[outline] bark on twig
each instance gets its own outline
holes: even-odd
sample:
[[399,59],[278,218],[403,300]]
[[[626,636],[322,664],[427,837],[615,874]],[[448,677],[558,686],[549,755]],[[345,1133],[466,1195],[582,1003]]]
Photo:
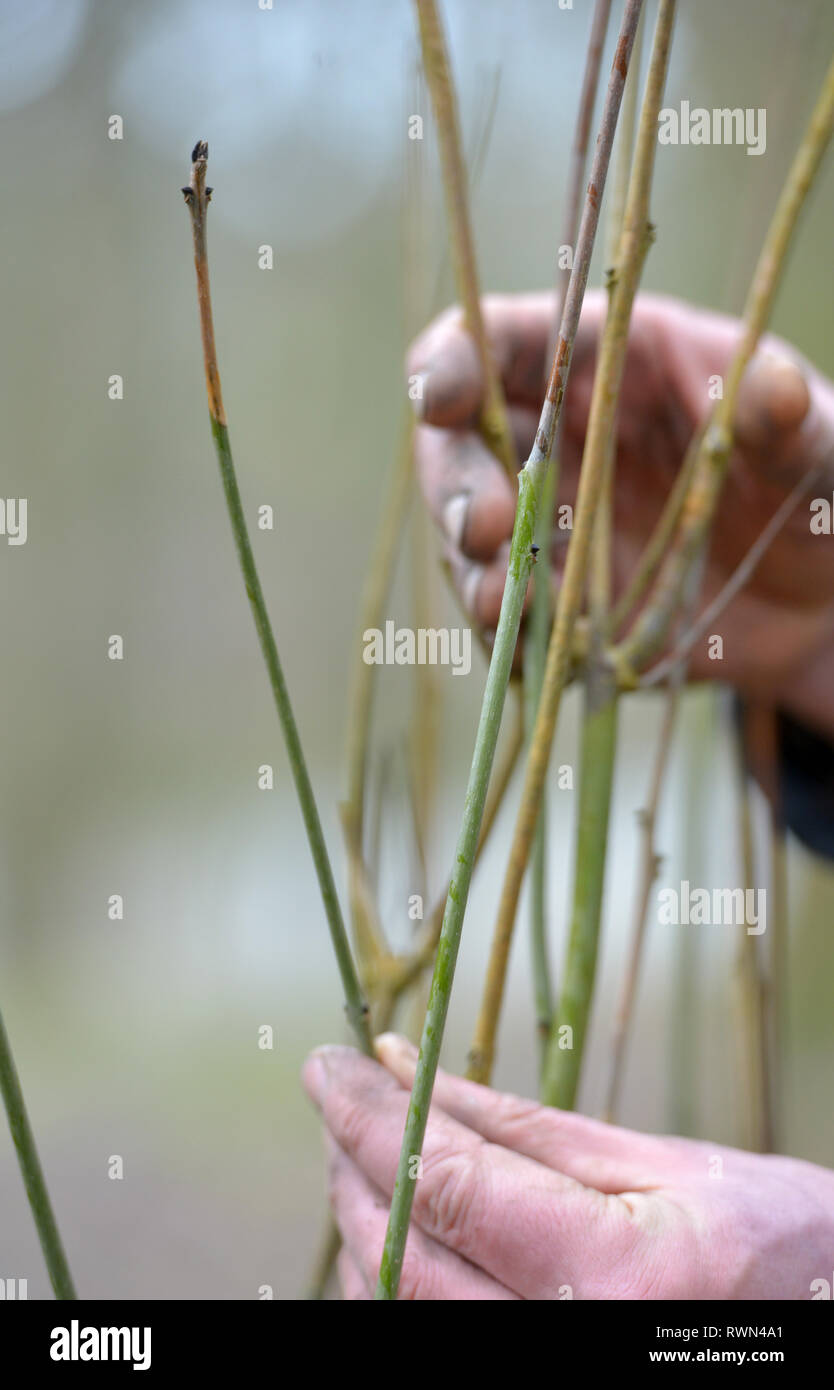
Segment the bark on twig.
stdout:
[[285,742],[344,991],[346,1012],[362,1052],[372,1055],[368,1013],[353,960],[307,766],[254,559],[233,462],[216,357],[206,242],[206,213],[212,190],[206,186],[208,147],[202,140],[193,148],[190,184],[182,190],[191,216],[204,362],[211,427],[236,549]]
[[616,120],[642,0],[628,0],[610,83],[554,361],[533,449],[518,478],[519,496],[501,611],[490,663],[442,930],[437,950],[429,1002],[399,1160],[376,1297],[383,1300],[396,1299],[399,1283],[421,1150],[438,1062],[489,779],[533,558],[532,550],[539,500],[561,408],[585,288]]

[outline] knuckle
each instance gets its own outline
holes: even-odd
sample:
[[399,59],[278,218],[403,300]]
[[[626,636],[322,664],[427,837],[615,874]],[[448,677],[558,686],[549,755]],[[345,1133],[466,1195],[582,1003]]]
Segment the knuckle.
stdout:
[[506,1093],[497,1098],[497,1115],[503,1129],[514,1134],[518,1132],[525,1133],[532,1127],[540,1125],[543,1121],[549,1124],[551,1117],[538,1102]]
[[441,1296],[438,1287],[437,1275],[431,1260],[421,1253],[407,1246],[401,1273],[398,1296],[403,1301],[437,1301]]
[[435,1158],[427,1165],[422,1182],[418,1182],[417,1190],[421,1197],[421,1206],[426,1228],[439,1240],[456,1248],[471,1244],[473,1233],[473,1210],[476,1197],[485,1190],[487,1171],[483,1159],[483,1146],[469,1150],[447,1152]]
[[368,1129],[369,1119],[367,1104],[360,1099],[347,1096],[342,1093],[339,1098],[338,1112],[334,1116],[334,1122],[331,1126],[333,1136],[341,1149],[351,1155],[355,1155],[359,1149]]

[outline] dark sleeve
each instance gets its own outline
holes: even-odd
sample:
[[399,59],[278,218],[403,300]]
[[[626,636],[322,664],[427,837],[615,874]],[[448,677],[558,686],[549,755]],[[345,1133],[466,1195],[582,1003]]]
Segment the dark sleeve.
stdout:
[[781,794],[783,815],[788,828],[808,847],[819,855],[834,859],[834,744],[793,721],[789,716],[780,713],[778,717],[781,775]]

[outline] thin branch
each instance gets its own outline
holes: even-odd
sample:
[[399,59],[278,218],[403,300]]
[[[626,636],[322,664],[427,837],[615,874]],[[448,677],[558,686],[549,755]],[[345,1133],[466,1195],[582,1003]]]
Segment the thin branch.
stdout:
[[789,958],[789,931],[786,850],[786,833],[781,781],[778,714],[773,705],[746,700],[743,707],[744,742],[748,767],[767,798],[768,831],[766,851],[767,913],[767,959],[764,968],[764,995],[765,1025],[769,1058],[770,1106],[770,1152],[784,1152],[785,1102],[784,1084]]
[[348,795],[340,810],[348,864],[349,894],[354,937],[363,974],[389,952],[376,905],[364,856],[365,795],[375,667],[362,660],[362,633],[382,627],[382,615],[389,592],[396,555],[412,492],[413,474],[411,454],[413,430],[413,413],[409,410],[404,414],[401,437],[393,476],[380,523],[362,598],[359,633],[349,706],[347,759],[348,765]]
[[[352,924],[361,962],[378,969],[382,958],[391,959],[372,891],[371,876],[364,853],[365,802],[374,682],[377,668],[363,661],[361,640],[357,646],[347,725],[348,796],[340,810],[347,852]],[[414,414],[409,404],[405,406],[395,469],[380,522],[362,596],[359,633],[382,626],[381,617],[390,588],[399,545],[413,490],[413,463],[412,458]],[[406,204],[404,217],[407,266],[415,263],[413,240],[420,203],[420,190],[417,185],[421,165],[413,156],[409,159]],[[489,143],[498,95],[499,84],[496,77],[489,93],[486,114],[475,137],[470,184],[473,189],[479,180]],[[418,735],[425,740],[430,717],[428,687],[433,677],[429,667],[418,668],[418,683],[423,685],[422,699],[418,701]],[[431,306],[435,307],[440,295],[445,257],[437,270]],[[409,332],[415,327],[416,307],[413,303],[407,316]],[[419,540],[415,538],[414,550],[419,549]]]
[[370,873],[359,843],[354,837],[354,827],[345,820],[345,809],[343,805],[340,809],[347,856],[348,892],[355,947],[362,979],[366,990],[370,992],[372,979],[383,963],[393,958],[387,944]]
[[[550,553],[553,511],[557,489],[558,457],[545,477],[536,534],[538,549],[537,565],[533,578],[533,596],[525,640],[523,679],[525,711],[525,735],[528,741],[532,737],[543,684],[547,648],[552,618],[552,599]],[[530,941],[535,1023],[541,1069],[552,1020],[554,998],[549,958],[547,872],[547,796],[543,791],[536,827],[530,862]]]
[[[392,480],[378,531],[370,569],[367,574],[361,606],[359,633],[381,627],[381,619],[389,591],[394,561],[411,495],[413,475],[412,461],[413,413],[409,410],[404,416],[401,436]],[[364,819],[364,804],[371,712],[375,667],[359,658],[355,664],[350,706],[348,754],[348,796],[341,811],[349,841],[361,841]]]
[[833,59],[784,186],[758,260],[744,310],[742,335],[725,380],[723,397],[717,401],[696,456],[677,535],[662,568],[651,600],[618,650],[617,659],[624,681],[633,676],[664,645],[688,569],[712,522],[730,460],[737,401],[742,378],[768,322],[797,221],[834,129],[834,63]]
[[[543,490],[537,527],[538,562],[533,581],[533,597],[525,644],[524,683],[527,737],[532,738],[543,683],[547,648],[552,621],[551,546],[554,504],[558,493],[559,467],[559,444],[557,438],[552,467],[548,470]],[[532,849],[530,868],[530,945],[536,1027],[541,1069],[553,1014],[553,990],[549,960],[547,886],[547,795],[543,789]],[[603,48],[611,10],[611,0],[597,0],[594,9],[570,159],[561,245],[573,248],[579,227],[592,116],[598,87]],[[568,280],[566,270],[557,268],[555,305],[546,361],[552,360]],[[634,79],[632,58],[623,99],[623,116],[625,120]]]
[[581,740],[581,761],[573,901],[568,943],[557,1012],[553,1020],[541,1078],[540,1097],[544,1103],[571,1110],[575,1105],[594,990],[612,785],[617,743],[618,702],[616,682],[611,670],[602,663],[594,663],[587,669]]
[[[748,932],[746,912],[736,952],[737,1037],[740,1072],[740,1088],[748,1124],[747,1146],[755,1152],[768,1153],[773,1149],[768,1026],[766,1006],[766,985],[762,963],[759,935]],[[733,730],[738,790],[738,802],[743,880],[742,887],[745,891],[755,887],[755,865],[752,822],[751,787],[743,750],[744,730]]]
[[75,1300],[77,1296],[46,1185],[11,1048],[2,1015],[0,1013],[0,1087],[21,1174],[49,1276],[56,1298],[60,1300]]
[[[646,807],[639,813],[640,835],[638,886],[634,906],[627,963],[616,1008],[604,1112],[604,1118],[612,1124],[616,1117],[622,1081],[629,1030],[633,1014],[647,926],[649,900],[661,861],[655,846],[656,821],[679,707],[680,697],[687,676],[687,660],[681,656],[670,671],[665,692],[664,709]],[[702,549],[700,564],[693,569],[685,598],[684,623],[697,605],[706,555]]]
[[720,615],[750,580],[769,546],[793,514],[803,498],[823,473],[824,465],[820,464],[811,468],[797,483],[784,500],[719,592],[688,631],[679,640],[674,651],[646,673],[640,680],[641,687],[650,687],[663,682],[680,660],[688,655]]
[[[702,1133],[699,1090],[703,1069],[701,1053],[702,1013],[712,1006],[711,990],[703,988],[703,934],[684,926],[673,935],[668,988],[667,1021],[663,1043],[666,1051],[664,1124],[666,1133],[695,1138]],[[686,789],[681,808],[680,843],[685,847],[686,873],[690,881],[699,881],[705,862],[705,847],[712,842],[713,825],[710,819],[710,799],[714,786],[713,754],[716,744],[716,712],[719,702],[715,689],[705,688],[690,704],[680,775]]]
[[307,1301],[319,1301],[324,1299],[342,1243],[341,1234],[332,1212],[327,1210],[324,1220],[324,1225],[310,1275],[306,1294],[304,1296]]
[[[574,1106],[594,989],[606,866],[611,797],[617,746],[619,693],[606,661],[605,651],[611,590],[614,479],[616,454],[616,407],[603,448],[602,480],[592,535],[588,587],[588,653],[585,667],[581,737],[581,760],[572,912],[557,1024],[550,1027],[560,1042],[555,1051],[549,1037],[540,1079],[541,1099],[569,1108]],[[632,165],[643,21],[640,17],[618,131],[615,173],[608,202],[607,257],[610,308],[621,266],[620,246],[623,241]],[[651,73],[646,93],[651,91]]]
[[[622,261],[617,273],[598,358],[572,532],[547,658],[544,683],[493,936],[489,967],[467,1075],[483,1082],[490,1077],[510,947],[520,890],[531,847],[562,694],[570,666],[574,626],[582,602],[595,516],[624,365],[629,319],[642,265],[652,236],[647,211],[657,137],[657,119],[674,5],[664,2],[646,91],[621,248]],[[622,26],[629,26],[629,54],[641,7],[627,6]],[[598,186],[592,172],[588,198],[596,199]],[[627,67],[620,74],[624,83]]]
[[[387,972],[380,986],[376,1032],[386,1031],[400,997],[433,963],[442,927],[448,892],[448,883],[429,916],[413,953],[406,957],[397,959]],[[490,836],[516,767],[523,743],[523,724],[520,702],[516,704],[512,728],[498,765],[493,769],[475,857],[475,867],[480,860]]]
[[190,183],[183,191],[191,217],[205,370],[211,427],[235,544],[284,739],[318,879],[346,1001],[346,1012],[362,1051],[372,1056],[368,1016],[343,920],[309,774],[254,559],[234,467],[223,404],[215,348],[206,244],[206,213],[212,190],[206,187],[208,148],[201,140],[193,149]]
[[648,908],[651,891],[658,874],[661,860],[655,848],[654,839],[658,807],[677,714],[683,672],[680,677],[670,684],[664,708],[648,799],[645,807],[639,814],[640,838],[638,887],[634,907],[627,963],[616,1008],[603,1118],[612,1123],[616,1120],[629,1028],[632,1017],[647,925]]
[[407,1116],[376,1296],[380,1300],[396,1299],[410,1218],[418,1167],[441,1045],[488,784],[519,630],[522,609],[533,562],[532,550],[539,500],[561,408],[588,274],[605,178],[641,1],[628,0],[611,77],[553,365],[533,449],[518,478],[519,496],[502,605],[488,673],[449,892],[435,962],[431,991]]
[[420,31],[424,70],[432,101],[437,130],[457,287],[463,306],[465,324],[474,341],[482,372],[484,387],[481,427],[485,440],[514,483],[517,473],[518,461],[500,379],[483,322],[476,260],[468,204],[468,181],[462,149],[457,105],[444,36],[435,0],[415,0]]
[[[615,412],[605,444],[602,482],[596,509],[590,553],[588,658],[585,668],[581,741],[581,760],[573,900],[567,957],[561,985],[558,1010],[561,1038],[565,1019],[586,1015],[593,992],[607,849],[610,802],[616,752],[618,713],[616,683],[611,680],[605,658],[608,608],[610,604],[616,423]],[[625,220],[634,141],[643,21],[641,14],[635,39],[616,140],[615,168],[607,200],[606,265],[616,268]],[[549,1054],[554,1023],[551,1010],[550,1025],[541,1044],[539,1087],[543,1098],[553,1066]],[[569,1081],[561,1067],[565,1102],[572,1098],[578,1074]],[[537,826],[532,866],[535,870],[540,832]],[[607,276],[611,293],[616,282],[616,269]],[[540,821],[544,811],[546,791],[543,787]],[[575,1058],[581,1057],[581,1042]]]
[[[574,247],[578,231],[585,187],[585,173],[593,113],[599,81],[603,48],[609,20],[612,0],[596,0],[592,20],[578,109],[571,150],[560,246]],[[557,260],[556,291],[556,303],[546,361],[551,362],[554,355],[567,279],[564,270],[559,274]]]

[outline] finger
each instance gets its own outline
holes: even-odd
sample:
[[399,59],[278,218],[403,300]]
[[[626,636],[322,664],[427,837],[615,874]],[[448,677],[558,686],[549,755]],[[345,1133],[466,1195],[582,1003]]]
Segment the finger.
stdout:
[[[571,1112],[565,1112],[492,1089],[438,1070],[432,1103],[488,1141],[520,1153],[598,1191],[610,1194],[653,1189],[679,1175],[687,1164],[686,1142],[640,1134]],[[395,1034],[383,1034],[375,1040],[376,1055],[404,1087],[411,1089],[416,1068],[417,1052],[407,1040]]]
[[760,351],[749,364],[742,379],[736,409],[736,438],[740,444],[763,450],[769,448],[776,439],[781,445],[784,436],[792,434],[806,416],[810,403],[810,392],[798,364],[786,357],[770,351]]
[[[482,406],[483,378],[476,349],[459,307],[454,307],[435,319],[414,343],[407,357],[408,377],[420,377],[421,399],[417,402],[420,418],[433,425],[458,428],[475,426]],[[507,397],[534,405],[543,398],[545,370],[544,361],[554,301],[551,294],[517,296],[488,296],[481,303],[484,328]]]
[[[424,1234],[463,1257],[524,1298],[557,1298],[565,1285],[582,1297],[610,1284],[612,1270],[619,1270],[619,1288],[629,1282],[632,1262],[644,1265],[646,1233],[655,1210],[636,1193],[627,1201],[597,1192],[519,1153],[491,1144],[436,1107],[428,1118],[419,1178],[415,1182],[413,1218]],[[333,1137],[373,1185],[389,1197],[393,1190],[409,1095],[385,1069],[349,1048],[318,1049],[305,1064],[304,1083]]]
[[[481,564],[466,559],[447,546],[446,555],[454,585],[465,611],[478,627],[494,632],[498,623],[506,580],[510,545],[507,540],[500,546],[496,559],[490,564]],[[527,586],[522,612],[526,613],[532,600],[532,579]]]
[[[389,1203],[331,1138],[328,1142],[331,1204],[346,1247],[367,1297],[376,1286],[387,1226]],[[399,1286],[399,1297],[404,1300],[511,1300],[516,1296],[480,1270],[416,1228],[410,1233]]]
[[518,491],[477,433],[420,427],[415,431],[414,456],[419,482],[431,514],[452,546],[473,560],[486,561],[493,557],[500,543],[512,534]]
[[[815,370],[780,338],[767,334],[761,341],[742,378],[736,404],[734,426],[735,441],[744,454],[758,464],[764,477],[789,486],[799,473],[825,459],[834,445],[834,404]],[[643,295],[636,305],[656,360],[661,364],[668,398],[679,399],[692,428],[707,419],[714,404],[716,384],[725,384],[743,331],[738,320],[662,296]]]
[[[420,378],[422,398],[415,402],[420,418],[430,425],[459,429],[475,426],[482,406],[483,390],[482,375],[474,343],[466,328],[461,310],[456,306],[440,315],[415,341],[406,359],[408,376]],[[508,402],[541,411],[549,365],[545,360],[552,328],[556,297],[551,293],[485,296],[481,304],[485,330]],[[580,325],[572,351],[574,365],[593,349],[605,314],[605,295],[598,291],[586,294]]]
[[740,385],[735,422],[736,442],[762,477],[784,486],[791,486],[801,474],[829,457],[834,447],[834,413],[829,396],[820,391],[812,391],[812,373],[777,340],[766,340],[749,365]]
[[372,1294],[351,1252],[343,1245],[339,1252],[337,1260],[337,1268],[344,1301],[372,1301]]
[[[497,546],[512,534],[517,498],[516,490],[475,429],[480,408],[480,373],[471,341],[457,314],[448,313],[430,327],[412,351],[409,367],[424,383],[420,417],[426,422],[415,431],[415,464],[429,510],[451,544],[472,560],[487,561],[494,557]],[[536,432],[544,390],[544,353],[553,305],[552,296],[513,296],[484,302],[485,323],[504,371],[512,432],[519,459],[526,458]],[[572,356],[575,386],[567,391],[565,411],[574,432],[584,433],[590,375],[585,369],[594,355],[604,316],[604,298],[600,295],[587,297]],[[436,365],[424,375],[416,370],[430,361]]]

